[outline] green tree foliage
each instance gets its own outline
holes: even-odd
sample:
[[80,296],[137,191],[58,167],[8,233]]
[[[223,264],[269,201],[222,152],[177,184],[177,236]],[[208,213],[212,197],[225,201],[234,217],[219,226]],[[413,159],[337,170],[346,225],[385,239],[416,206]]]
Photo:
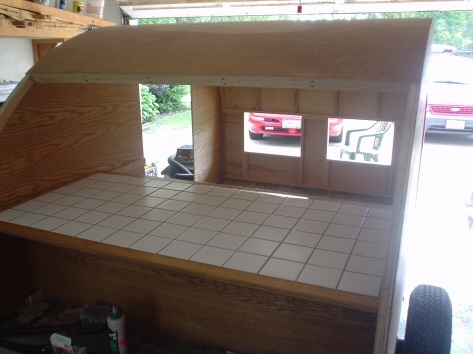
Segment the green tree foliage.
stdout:
[[369,14],[367,18],[433,18],[435,22],[434,31],[434,43],[451,45],[460,50],[473,50],[473,11],[452,11],[450,12],[423,12],[401,13],[395,13]]
[[164,85],[152,84],[147,86],[149,90],[156,98],[157,107],[159,113],[163,114],[164,113],[176,112],[183,111],[189,109],[189,106],[185,103],[183,101],[184,96],[188,94],[189,90],[189,87],[184,85]]
[[153,121],[158,113],[158,105],[156,102],[156,98],[154,94],[150,92],[148,86],[144,85],[140,85],[141,93],[141,101],[142,119],[142,123],[149,123]]

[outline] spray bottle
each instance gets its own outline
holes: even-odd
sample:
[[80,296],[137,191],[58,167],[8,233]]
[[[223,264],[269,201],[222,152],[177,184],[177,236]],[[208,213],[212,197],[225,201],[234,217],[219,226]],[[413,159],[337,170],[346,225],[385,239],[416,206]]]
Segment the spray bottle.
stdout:
[[107,322],[109,330],[109,335],[112,352],[114,354],[127,354],[127,350],[125,332],[125,318],[123,314],[113,305],[111,314],[107,318]]

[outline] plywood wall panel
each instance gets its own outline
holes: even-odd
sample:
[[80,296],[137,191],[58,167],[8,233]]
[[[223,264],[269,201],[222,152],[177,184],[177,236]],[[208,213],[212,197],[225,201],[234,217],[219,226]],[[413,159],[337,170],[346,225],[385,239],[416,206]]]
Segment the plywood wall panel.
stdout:
[[221,89],[222,99],[222,109],[241,109],[251,111],[255,110],[259,110],[259,88],[231,87],[222,87]]
[[391,172],[391,166],[378,165],[367,163],[347,162],[339,161],[329,161],[329,189],[348,191],[353,193],[382,196],[388,196],[390,191],[389,186]]
[[244,150],[243,121],[242,116],[234,117],[236,116],[225,116],[225,133],[224,137],[225,145],[225,169],[224,176],[228,178],[234,178],[243,177],[242,168]]
[[326,169],[327,142],[328,126],[328,120],[304,119],[304,124],[303,129],[304,133],[303,144],[303,185],[315,188],[321,188],[324,184],[324,177]]
[[356,117],[375,118],[379,117],[381,94],[376,92],[350,91],[341,91],[339,94],[339,100],[338,113],[339,117]]
[[305,90],[301,88],[298,92],[298,111],[304,113],[321,114],[325,114],[332,117],[336,117],[337,113],[337,109],[338,95],[337,91],[321,90],[309,89]]
[[18,103],[1,132],[0,149],[0,210],[47,191],[100,171],[112,171],[143,161],[139,92],[138,85],[73,84],[35,84]]
[[247,153],[248,165],[248,178],[252,180],[281,184],[293,185],[302,183],[301,174],[300,158],[276,155],[258,154],[253,154]]
[[297,90],[293,89],[284,89],[264,88],[260,88],[260,110],[268,113],[289,112],[297,112]]
[[408,103],[408,92],[393,92],[387,93],[387,92],[382,94],[381,103],[380,116],[380,120],[392,121],[396,122],[400,122],[404,121],[407,109]]
[[222,147],[222,128],[221,105],[220,92],[219,87],[191,86],[192,104],[192,118],[193,134],[194,156],[194,180],[201,182],[217,182],[221,179],[222,173],[223,150]]

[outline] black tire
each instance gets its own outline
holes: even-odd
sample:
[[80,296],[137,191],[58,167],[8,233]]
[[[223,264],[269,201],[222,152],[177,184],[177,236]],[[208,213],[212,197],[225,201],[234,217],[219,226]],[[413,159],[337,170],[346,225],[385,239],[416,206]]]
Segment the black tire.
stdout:
[[412,292],[410,296],[408,310],[404,343],[403,348],[403,354],[449,354],[451,347],[452,325],[452,308],[450,299],[445,289],[439,287],[428,285],[418,285]]
[[340,133],[338,136],[334,136],[329,138],[329,142],[339,143],[342,142],[343,138],[343,126]]
[[249,135],[250,139],[255,140],[259,140],[263,138],[263,134],[256,133],[249,131]]

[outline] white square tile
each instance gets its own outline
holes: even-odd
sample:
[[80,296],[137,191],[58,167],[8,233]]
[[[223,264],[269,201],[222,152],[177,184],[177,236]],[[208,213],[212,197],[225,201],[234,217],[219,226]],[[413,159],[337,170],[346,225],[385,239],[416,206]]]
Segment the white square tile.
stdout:
[[311,209],[315,209],[327,211],[335,212],[340,208],[341,204],[341,203],[333,201],[323,200],[314,200],[312,204],[310,206]]
[[369,217],[385,219],[392,219],[392,215],[393,213],[392,209],[375,207],[370,207],[368,212],[367,215]]
[[212,218],[208,216],[204,216],[198,221],[194,224],[194,227],[201,229],[215,231],[219,231],[223,229],[228,223],[228,220],[215,218]]
[[107,227],[115,228],[116,229],[120,229],[124,227],[135,220],[135,218],[125,216],[117,215],[113,215],[100,222],[99,225]]
[[123,203],[129,204],[129,205],[134,203],[138,201],[144,197],[142,195],[127,193],[123,193],[125,194],[121,194],[113,199],[114,202]]
[[129,248],[132,249],[143,251],[155,254],[157,253],[169,244],[173,240],[156,236],[152,236],[146,235],[130,246]]
[[100,211],[112,214],[116,213],[121,210],[127,207],[129,205],[122,203],[120,203],[109,201],[100,205],[95,208],[96,211]]
[[183,210],[183,212],[204,216],[206,215],[215,208],[215,206],[203,204],[194,203],[192,204],[191,204]]
[[136,187],[128,191],[127,192],[131,194],[136,194],[142,196],[146,196],[151,194],[157,191],[158,190],[157,188],[143,185],[139,186],[134,186]]
[[81,222],[92,224],[97,224],[107,218],[111,216],[111,214],[106,213],[98,211],[89,211],[84,214],[76,218],[75,220]]
[[116,229],[95,225],[94,225],[89,228],[78,234],[77,237],[80,238],[98,242],[100,242],[111,235],[112,234],[117,231]]
[[216,232],[214,231],[199,229],[194,228],[190,228],[181,234],[177,239],[177,240],[195,243],[204,245],[205,244],[213,238],[216,234]]
[[255,201],[245,209],[248,211],[251,211],[269,214],[273,213],[278,207],[278,204],[276,204],[264,202]]
[[146,219],[163,222],[167,220],[177,214],[177,212],[163,209],[156,208],[141,216],[141,218]]
[[221,197],[228,198],[235,194],[237,191],[237,190],[229,188],[217,187],[207,193],[208,195],[217,196]]
[[338,252],[347,253],[351,253],[355,243],[355,240],[345,238],[328,236],[323,236],[317,246],[317,249],[323,249]]
[[135,185],[144,185],[150,181],[152,179],[149,177],[133,177],[125,176],[123,177],[127,177],[122,180],[118,180],[115,182],[121,183]]
[[102,243],[103,243],[124,247],[128,247],[143,237],[145,236],[142,234],[131,232],[130,231],[118,230],[110,236],[103,240]]
[[258,227],[258,225],[254,224],[250,224],[237,221],[231,221],[220,231],[227,233],[239,235],[244,236],[250,236]]
[[211,246],[228,249],[232,250],[236,250],[246,241],[247,237],[243,236],[225,233],[221,232],[214,236],[207,244]]
[[106,190],[102,191],[100,191],[100,192],[93,195],[95,199],[107,200],[111,200],[116,198],[122,195],[122,193],[114,191]]
[[214,187],[206,185],[195,184],[191,184],[186,190],[188,192],[196,193],[201,194],[206,194],[210,192],[214,189]]
[[166,223],[163,223],[148,233],[151,235],[168,238],[173,239],[177,238],[180,235],[188,229],[189,228],[185,226]]
[[182,210],[191,204],[190,202],[181,201],[177,200],[168,200],[159,205],[159,208],[164,209],[177,211],[181,211]]
[[64,224],[68,222],[68,221],[69,220],[60,218],[49,216],[31,225],[31,226],[35,228],[44,230],[51,231]]
[[331,268],[322,267],[309,264],[305,266],[297,280],[298,282],[310,284],[330,288],[335,289],[339,282],[342,274],[342,270]]
[[281,242],[285,238],[289,231],[288,229],[285,229],[262,225],[253,233],[252,233],[251,237],[259,238],[269,240]]
[[46,215],[43,215],[31,213],[25,213],[9,221],[11,222],[11,223],[19,225],[28,226],[32,225],[37,222],[47,217]]
[[160,225],[162,223],[156,221],[144,219],[136,219],[124,227],[123,226],[123,230],[139,233],[146,234],[150,232]]
[[64,218],[70,220],[72,220],[86,213],[87,211],[88,210],[74,207],[66,207],[66,208],[59,211],[55,213],[56,218],[57,217]]
[[117,184],[115,182],[107,181],[98,181],[92,185],[94,189],[103,189],[103,190],[111,188]]
[[52,203],[56,200],[61,198],[65,195],[53,192],[51,192],[49,193],[45,194],[38,197],[34,199],[35,201],[48,203]]
[[366,228],[379,230],[386,231],[390,231],[391,229],[391,220],[366,217],[362,227]]
[[309,208],[312,203],[313,203],[313,199],[305,197],[291,196],[287,196],[287,198],[283,203],[283,205],[293,206],[298,207],[305,208],[305,209]]
[[136,186],[132,184],[116,183],[118,184],[116,184],[110,188],[110,190],[123,193],[126,193],[135,188],[136,188]]
[[181,182],[172,182],[163,187],[163,188],[172,190],[181,191],[186,190],[190,185],[189,183]]
[[53,191],[56,193],[65,194],[63,195],[68,195],[78,191],[79,190],[83,188],[82,186],[74,185],[66,185],[68,186],[64,186]]
[[209,205],[216,206],[220,205],[222,203],[226,200],[226,198],[218,196],[204,195],[196,201],[196,203]]
[[289,229],[293,228],[295,224],[299,221],[299,219],[291,217],[276,215],[271,215],[264,221],[263,225],[264,225],[283,228]]
[[75,204],[80,202],[84,200],[85,198],[77,196],[69,195],[67,195],[57,200],[53,203],[68,206],[72,206]]
[[242,210],[246,209],[252,202],[247,200],[232,198],[227,199],[227,200],[220,204],[221,207],[225,207],[230,208]]
[[279,259],[270,258],[259,272],[258,274],[284,279],[295,281],[300,274],[304,266],[302,263],[300,263]]
[[134,201],[134,205],[144,206],[147,207],[154,208],[158,206],[168,199],[148,196],[144,196],[144,197],[135,202]]
[[303,217],[302,216],[306,210],[307,209],[299,207],[288,205],[280,205],[274,212],[273,214],[278,215],[287,216],[297,218]]
[[278,247],[279,243],[274,241],[266,240],[255,238],[248,238],[238,250],[238,251],[243,252],[257,254],[265,256],[271,256],[275,249]]
[[331,222],[335,224],[339,224],[352,226],[361,227],[363,223],[364,219],[364,216],[357,215],[351,214],[336,213],[334,217]]
[[379,297],[379,295],[382,283],[382,278],[380,277],[363,274],[353,273],[345,271],[343,274],[337,289],[340,290],[356,293],[370,296]]
[[386,244],[388,244],[389,240],[390,233],[386,231],[370,229],[362,228],[358,237],[358,240]]
[[141,216],[154,209],[147,207],[136,205],[130,205],[125,208],[120,210],[116,212],[117,215],[121,215],[136,218]]
[[376,258],[383,259],[387,259],[388,249],[387,245],[379,243],[367,242],[358,240],[356,243],[352,252],[352,254],[357,255]]
[[175,190],[165,189],[160,189],[150,194],[150,196],[155,197],[167,199],[169,199],[173,197],[178,194],[179,194],[179,191]]
[[339,269],[343,270],[347,263],[350,254],[319,249],[315,249],[313,253],[307,263],[318,266],[333,268]]
[[59,233],[64,235],[75,236],[79,234],[92,226],[91,224],[83,223],[75,221],[69,221],[65,224],[64,224],[53,230],[55,233]]
[[[72,195],[85,198],[90,198],[95,196],[99,194],[103,191],[103,189],[91,188],[84,188],[82,189],[77,191],[72,194]],[[99,197],[95,199],[105,199],[107,198],[102,198]],[[114,192],[112,193],[116,193],[118,192]]]
[[164,255],[177,258],[186,259],[190,259],[203,245],[193,243],[178,241],[180,240],[175,240],[172,242],[159,252],[160,255]]
[[95,209],[106,203],[106,201],[97,199],[88,198],[73,205],[75,207],[81,208],[89,210]]
[[366,216],[366,215],[368,211],[369,207],[364,205],[357,205],[353,204],[343,203],[338,210],[339,213],[351,214],[355,215]]
[[327,222],[331,222],[334,216],[335,216],[335,212],[316,209],[307,209],[302,218],[305,219],[319,221]]
[[40,208],[44,207],[49,204],[42,202],[40,202],[36,200],[30,200],[30,201],[23,203],[14,207],[14,209],[24,211],[33,211]]
[[294,244],[304,246],[310,247],[314,248],[319,242],[323,235],[319,234],[306,232],[294,230],[291,230],[284,240],[284,243]]
[[197,193],[193,193],[185,191],[183,191],[173,197],[174,200],[177,200],[189,202],[194,202],[199,199],[202,195]]
[[219,248],[207,246],[204,246],[199,250],[191,257],[190,260],[199,262],[218,266],[222,266],[231,256],[234,252],[230,250],[226,249]]
[[323,234],[329,225],[329,223],[325,222],[312,220],[304,219],[300,219],[295,226],[294,229],[300,231],[315,233],[319,234]]
[[345,225],[335,224],[331,223],[327,228],[324,234],[330,236],[340,237],[352,239],[356,239],[357,238],[360,231],[359,227]]
[[82,180],[77,181],[70,184],[71,186],[82,187],[82,188],[86,187],[90,187],[98,182],[95,180],[86,179],[82,179]]
[[303,263],[306,263],[312,253],[313,249],[308,247],[284,243],[279,245],[279,246],[273,254],[271,258],[275,258],[287,260]]
[[243,190],[239,190],[233,195],[233,199],[234,198],[253,201],[259,198],[261,194],[260,192],[250,191]]
[[202,216],[198,215],[181,212],[176,214],[168,219],[167,220],[168,223],[171,223],[184,226],[191,226],[195,224],[200,220],[202,219]]
[[59,212],[60,211],[65,209],[66,207],[67,206],[56,204],[47,204],[35,210],[35,214],[36,213],[44,215],[52,216]]
[[348,271],[363,274],[378,276],[384,276],[385,261],[381,259],[359,256],[355,255],[351,255],[349,259],[348,263],[346,267],[346,271]]
[[0,213],[0,221],[5,221],[7,222],[12,220],[25,214],[27,213],[24,211],[13,209],[8,209],[1,212]]
[[206,216],[230,220],[234,219],[241,211],[237,209],[227,208],[221,206],[218,208],[216,208],[211,211]]
[[171,183],[170,180],[156,179],[152,179],[143,184],[146,186],[154,187],[156,188],[160,188],[164,187],[170,183]]
[[268,218],[269,214],[251,211],[243,210],[239,215],[235,217],[235,221],[239,221],[249,223],[257,224],[261,224]]
[[267,193],[263,193],[257,200],[259,202],[275,204],[281,204],[286,200],[286,196],[285,196],[278,194]]
[[223,266],[226,268],[229,268],[241,271],[257,274],[266,262],[268,258],[264,256],[253,254],[241,252],[235,252]]

